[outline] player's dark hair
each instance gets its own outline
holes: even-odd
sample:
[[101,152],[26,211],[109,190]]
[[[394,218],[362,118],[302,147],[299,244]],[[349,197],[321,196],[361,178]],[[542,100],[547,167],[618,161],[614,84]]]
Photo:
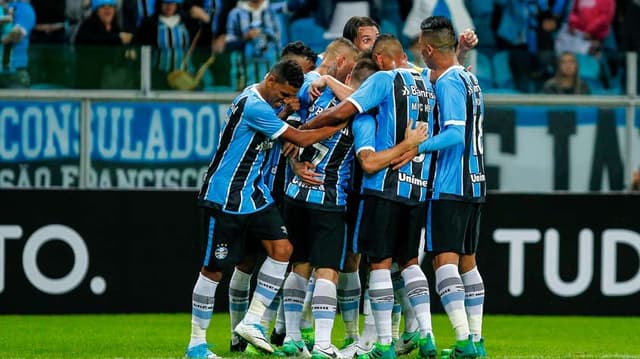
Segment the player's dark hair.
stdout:
[[369,17],[359,16],[354,16],[350,18],[345,24],[343,30],[343,37],[353,42],[357,36],[358,30],[361,27],[373,26],[380,30],[380,27],[376,21]]
[[441,16],[431,16],[422,21],[420,28],[422,32],[422,35],[428,37],[433,47],[444,50],[455,50],[456,44],[456,36],[451,22],[448,18]]
[[374,73],[378,71],[379,69],[375,62],[370,58],[364,58],[358,60],[355,64],[352,70],[351,77],[351,81],[361,83]]
[[285,59],[280,61],[274,65],[270,72],[271,75],[275,77],[276,81],[279,83],[287,83],[293,87],[298,88],[302,86],[304,79],[303,71],[301,67],[297,62],[293,60],[289,60]]
[[288,55],[294,55],[301,56],[305,58],[315,64],[317,61],[318,56],[316,52],[308,46],[301,41],[294,41],[296,42],[291,42],[286,45],[283,49],[281,53],[281,57],[285,57]]
[[372,49],[366,49],[368,50],[361,51],[356,58],[356,62],[362,59],[372,59]]

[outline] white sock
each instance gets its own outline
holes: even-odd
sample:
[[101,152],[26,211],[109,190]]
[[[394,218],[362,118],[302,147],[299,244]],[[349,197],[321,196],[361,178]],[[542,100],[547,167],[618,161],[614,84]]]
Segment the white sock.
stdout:
[[390,270],[386,269],[379,269],[370,271],[369,288],[369,297],[377,331],[379,344],[390,344],[392,340],[392,332],[391,313],[393,306],[393,288],[391,278]]
[[275,332],[279,334],[285,333],[286,332],[285,325],[285,320],[284,301],[284,297],[282,294],[281,298],[279,306],[278,306],[276,322],[274,328]]
[[315,288],[312,300],[312,307],[315,324],[314,344],[319,348],[324,349],[328,348],[331,344],[331,336],[337,305],[336,290],[336,286],[332,281],[325,279],[317,279],[315,283]]
[[393,262],[391,269],[391,276],[394,294],[394,302],[391,315],[392,331],[392,339],[395,340],[399,339],[400,321],[401,321],[402,307],[399,294],[400,296],[404,291],[404,283],[399,271],[397,264]]
[[345,337],[353,339],[357,341],[359,337],[359,306],[361,294],[361,286],[359,272],[339,273],[337,291],[338,299],[338,303],[344,324],[345,328]]
[[300,325],[302,314],[305,295],[305,290],[307,287],[308,280],[294,272],[291,272],[286,279],[283,287],[285,326],[287,336],[296,341],[301,340]]
[[314,290],[315,290],[315,272],[312,273],[307,283],[303,307],[301,323],[299,328],[305,329],[313,327],[313,315],[311,307],[311,302]]
[[193,290],[192,297],[192,304],[191,337],[189,345],[189,348],[198,345],[206,343],[206,331],[209,325],[213,311],[215,297],[215,293],[218,283],[206,277],[200,273]]
[[470,333],[464,304],[465,294],[464,287],[457,266],[453,264],[446,264],[435,270],[436,283],[436,287],[441,299],[442,304],[448,316],[456,335],[456,340],[467,340]]
[[430,307],[430,299],[428,282],[426,277],[421,269],[418,265],[411,265],[403,270],[401,274],[404,281],[406,294],[410,302],[419,324],[421,337],[424,337],[428,334],[433,334]]
[[483,281],[477,267],[476,267],[465,273],[461,274],[461,278],[465,288],[465,307],[468,318],[470,333],[472,334],[474,342],[478,342],[482,337],[483,302],[484,304],[485,291]]
[[233,333],[234,329],[237,325],[245,316],[249,303],[249,297],[251,274],[244,273],[236,268],[235,267],[229,284],[229,308],[231,329],[231,333]]
[[259,324],[262,317],[267,308],[271,303],[282,285],[286,271],[288,266],[288,262],[284,262],[276,261],[268,256],[259,270],[257,278],[257,285],[252,299],[247,312],[243,321],[244,324]]
[[359,343],[365,347],[370,347],[377,339],[377,333],[375,325],[375,321],[372,313],[371,304],[369,297],[369,291],[367,288],[364,292],[363,310],[364,320],[364,325],[362,333],[360,337]]
[[281,295],[282,288],[276,295],[273,300],[269,306],[265,311],[264,315],[261,319],[261,324],[263,328],[267,329],[271,327],[271,323],[275,320],[279,306],[280,308],[281,301]]

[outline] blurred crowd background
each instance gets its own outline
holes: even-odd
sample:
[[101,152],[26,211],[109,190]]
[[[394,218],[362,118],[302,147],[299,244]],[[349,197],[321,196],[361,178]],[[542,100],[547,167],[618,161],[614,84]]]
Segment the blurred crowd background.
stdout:
[[0,0],[0,28],[3,49],[0,88],[65,89],[139,89],[141,73],[141,47],[147,45],[153,49],[150,63],[151,87],[155,90],[171,89],[166,76],[173,70],[184,70],[194,75],[213,54],[216,61],[202,73],[198,89],[205,91],[236,91],[261,78],[288,42],[301,40],[320,54],[330,41],[342,35],[342,27],[350,16],[369,16],[379,24],[381,33],[390,33],[400,38],[411,61],[418,65],[422,64],[416,44],[421,20],[434,14],[450,17],[458,33],[469,27],[475,30],[481,42],[468,63],[477,75],[485,92],[509,93],[594,94],[621,94],[625,91],[626,71],[625,51],[639,52],[640,46],[640,0],[409,0],[387,1],[377,0],[355,1],[327,0],[161,0]]

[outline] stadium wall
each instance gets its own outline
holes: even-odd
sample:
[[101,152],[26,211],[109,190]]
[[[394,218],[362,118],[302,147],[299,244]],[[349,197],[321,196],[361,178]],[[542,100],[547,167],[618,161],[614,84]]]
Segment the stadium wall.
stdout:
[[[196,192],[191,190],[80,190],[4,189],[0,191],[0,300],[0,313],[119,313],[142,312],[189,312],[191,292],[200,264],[199,217],[195,202]],[[483,212],[482,239],[478,253],[478,260],[485,282],[487,296],[485,307],[486,313],[535,314],[638,315],[637,305],[640,301],[640,223],[637,219],[637,210],[640,206],[640,195],[592,194],[502,194],[492,193]],[[218,290],[216,310],[227,310],[227,281]],[[433,288],[433,275],[427,258],[423,263]],[[438,299],[434,294],[432,300],[434,312],[442,312]]]
[[[83,102],[78,100],[30,100],[0,101],[0,188],[118,188],[123,189],[146,188],[196,188],[217,144],[228,106],[219,102],[167,101],[134,100],[92,101],[87,110],[89,119],[85,127]],[[640,165],[640,116],[637,108],[631,107],[636,121],[627,121],[627,108],[618,104],[614,107],[493,105],[487,104],[484,124],[484,135],[488,188],[495,190],[524,192],[624,190],[628,186],[630,173]]]

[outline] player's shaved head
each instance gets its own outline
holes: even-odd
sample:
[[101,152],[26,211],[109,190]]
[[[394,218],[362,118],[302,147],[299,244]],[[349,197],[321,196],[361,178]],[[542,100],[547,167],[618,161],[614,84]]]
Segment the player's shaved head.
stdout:
[[431,16],[424,20],[420,25],[422,42],[423,42],[422,46],[430,45],[433,48],[443,52],[455,52],[456,44],[456,36],[451,21],[445,17],[441,16]]
[[388,34],[381,34],[374,44],[372,50],[372,54],[371,58],[375,61],[378,67],[382,70],[391,70],[400,67],[404,67],[407,59],[403,48],[399,40],[394,35]]
[[380,35],[376,40],[372,48],[372,54],[382,54],[390,56],[396,56],[404,52],[402,45],[398,39],[394,35],[385,33]]

